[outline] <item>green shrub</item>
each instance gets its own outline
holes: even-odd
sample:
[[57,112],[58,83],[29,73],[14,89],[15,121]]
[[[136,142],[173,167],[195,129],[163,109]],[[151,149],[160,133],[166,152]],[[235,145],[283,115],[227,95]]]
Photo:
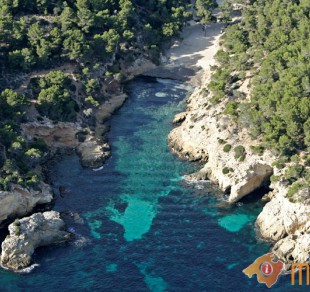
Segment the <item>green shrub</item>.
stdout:
[[223,175],[224,174],[228,174],[230,172],[230,168],[226,167],[225,166],[222,170]]
[[225,144],[226,142],[226,141],[220,138],[218,138],[218,143],[221,144]]
[[295,163],[299,163],[300,159],[299,155],[298,154],[294,154],[294,155],[290,157],[290,161]]
[[296,194],[303,186],[304,188],[304,184],[301,182],[294,182],[288,189],[288,190],[287,194],[290,199],[294,194]]
[[246,156],[246,153],[245,153],[239,158],[239,162],[240,160],[241,162],[245,160]]
[[210,99],[209,101],[213,104],[216,104],[220,102],[220,100],[224,97],[224,93],[223,95],[215,95],[211,98]]
[[238,103],[235,101],[229,101],[227,104],[225,109],[224,112],[226,114],[234,116],[237,116]]
[[263,155],[264,151],[265,151],[265,147],[261,145],[256,145],[258,146],[251,145],[250,148],[254,154]]
[[93,96],[87,96],[89,97],[85,98],[85,102],[90,103],[92,106],[97,107],[99,106],[99,102],[92,97]]
[[13,232],[14,230],[14,235],[17,236],[21,235],[20,234],[20,222],[17,218],[13,223],[14,224],[12,224],[14,228]]
[[303,166],[299,165],[293,165],[288,167],[285,172],[285,179],[289,181],[290,183],[294,183],[296,181],[302,176],[303,170]]
[[285,156],[283,156],[279,158],[279,160],[273,162],[272,165],[273,166],[278,168],[279,169],[283,169],[288,161],[287,157]]
[[270,177],[270,181],[273,182],[278,182],[280,180],[280,176],[273,175]]
[[246,152],[245,153],[245,148],[241,145],[237,146],[234,148],[235,156],[234,154],[235,159],[239,159],[239,157],[242,162],[245,158]]
[[32,148],[36,148],[40,150],[42,152],[46,152],[48,150],[48,146],[45,141],[41,138],[40,138],[36,140],[33,140],[35,141],[31,144]]
[[224,144],[223,151],[227,153],[231,150],[232,146],[230,144],[226,144],[225,146]]

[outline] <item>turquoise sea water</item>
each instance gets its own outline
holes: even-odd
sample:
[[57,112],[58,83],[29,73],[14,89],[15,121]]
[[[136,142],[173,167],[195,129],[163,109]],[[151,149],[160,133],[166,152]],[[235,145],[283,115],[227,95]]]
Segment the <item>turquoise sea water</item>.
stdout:
[[[171,121],[174,115],[185,108],[184,100],[189,90],[180,83],[173,81],[138,79],[127,85],[130,98],[111,120],[112,129],[109,136],[113,151],[112,156],[100,172],[81,168],[77,157],[73,155],[62,158],[53,170],[54,188],[64,184],[70,191],[64,198],[59,197],[56,203],[55,209],[62,212],[67,211],[72,213],[76,219],[69,216],[65,217],[70,229],[77,234],[75,241],[66,245],[38,249],[34,260],[39,265],[29,274],[14,274],[8,271],[0,270],[0,291],[181,291],[257,291],[268,290],[264,285],[258,284],[255,278],[249,279],[241,272],[258,257],[269,251],[269,245],[256,239],[253,224],[262,207],[259,200],[260,192],[233,206],[227,206],[224,202],[225,197],[217,188],[206,181],[195,184],[182,180],[182,176],[197,169],[199,165],[180,160],[168,150],[166,136],[172,128]],[[290,277],[282,277],[274,287],[275,291],[291,291]]]

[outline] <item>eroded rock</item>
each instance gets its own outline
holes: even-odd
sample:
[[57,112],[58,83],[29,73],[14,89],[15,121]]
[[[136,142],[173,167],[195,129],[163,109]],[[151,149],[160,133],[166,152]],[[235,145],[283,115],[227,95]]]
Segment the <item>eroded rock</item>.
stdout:
[[310,217],[310,207],[303,204],[290,202],[286,197],[279,193],[266,204],[256,220],[256,224],[258,228],[261,235],[266,239],[277,241],[285,237],[290,234],[294,234],[294,232],[306,224]]
[[178,114],[174,117],[173,123],[175,124],[178,124],[184,122],[186,118],[187,114],[186,112],[182,112]]
[[0,191],[0,207],[1,205],[0,214],[0,224],[5,221],[5,220],[23,216],[28,214],[38,205],[50,203],[53,199],[52,189],[46,184],[42,183],[38,186],[40,190],[29,190],[22,187],[18,185],[12,185],[11,191]]
[[68,240],[71,238],[71,234],[65,231],[64,232],[65,224],[64,222],[60,217],[59,213],[54,211],[48,211],[50,212],[36,213],[29,217],[24,218],[20,220],[17,220],[13,223],[9,225],[9,234],[2,244],[1,263],[3,267],[16,271],[26,268],[32,263],[32,256],[36,248],[49,245],[63,242]]
[[78,145],[78,141],[76,137],[77,133],[82,129],[79,125],[75,123],[63,122],[59,122],[55,124],[51,121],[46,119],[42,122],[31,122],[22,124],[21,126],[23,134],[28,140],[39,139],[43,139],[49,147],[58,148],[73,148]]
[[108,143],[104,143],[102,144],[99,142],[95,140],[86,140],[86,141],[80,144],[77,148],[77,152],[80,157],[80,161],[82,165],[82,166],[86,167],[95,168],[101,167],[107,158],[109,158],[110,154],[110,147]]
[[277,193],[277,195],[272,198],[270,202],[266,204],[256,221],[256,225],[260,234],[264,239],[268,239],[276,242],[273,251],[279,259],[283,260],[286,264],[287,270],[293,262],[301,263],[309,262],[310,250],[310,206],[300,203],[296,203],[290,202],[284,195],[286,194]]

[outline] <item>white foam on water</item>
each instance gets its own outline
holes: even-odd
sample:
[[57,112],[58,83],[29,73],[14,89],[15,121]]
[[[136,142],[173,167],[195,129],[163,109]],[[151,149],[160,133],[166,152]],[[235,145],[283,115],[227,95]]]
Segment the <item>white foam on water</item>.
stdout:
[[[27,274],[31,272],[37,267],[40,266],[39,264],[35,263],[30,266],[26,268],[16,271],[18,273],[23,274]],[[2,266],[2,268],[7,269],[5,270],[10,270],[6,268]]]
[[92,170],[96,172],[102,170],[104,167],[105,166],[101,166],[101,167],[93,169]]
[[162,92],[159,92],[155,93],[155,96],[158,97],[167,97],[168,95],[166,93]]
[[174,86],[172,87],[176,87],[175,83],[176,83],[174,80],[170,79],[166,79],[156,78],[156,81],[159,83],[168,85],[171,84]]
[[188,184],[191,185],[199,186],[208,184],[208,185],[212,182],[209,180],[199,180],[191,178],[187,178],[189,177],[186,175],[182,177],[182,180]]

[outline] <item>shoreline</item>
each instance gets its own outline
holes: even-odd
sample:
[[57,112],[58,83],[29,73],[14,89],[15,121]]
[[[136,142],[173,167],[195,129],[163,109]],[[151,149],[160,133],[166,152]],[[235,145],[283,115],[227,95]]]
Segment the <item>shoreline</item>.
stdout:
[[[207,90],[212,72],[210,66],[201,73],[200,85],[196,87],[193,93],[187,100],[187,109],[175,117],[174,122],[176,126],[168,136],[168,143],[171,150],[181,157],[193,161],[200,161],[203,165],[200,171],[192,174],[188,174],[186,178],[193,181],[209,179],[218,186],[224,192],[229,195],[228,203],[234,204],[244,197],[263,186],[267,186],[272,190],[262,198],[266,203],[263,209],[256,219],[254,228],[259,232],[260,238],[272,244],[272,252],[285,263],[287,271],[293,262],[307,262],[309,252],[307,243],[310,239],[308,232],[310,225],[307,218],[310,213],[310,206],[300,203],[293,203],[286,197],[287,187],[280,182],[270,182],[270,175],[276,174],[279,170],[272,166],[277,159],[268,149],[261,155],[253,152],[251,145],[256,145],[257,141],[250,139],[246,129],[240,130],[232,118],[224,112],[228,98],[223,100],[216,104],[209,102],[213,95]],[[247,77],[240,86],[240,90],[250,98],[250,91],[251,77]],[[245,157],[240,158],[236,156],[236,149],[242,149]],[[219,49],[213,43],[213,49]]]
[[[48,119],[42,123],[35,122],[23,124],[24,135],[40,138],[45,137],[50,138],[53,132],[63,130],[61,137],[65,137],[64,141],[57,139],[49,141],[51,148],[58,149],[51,157],[48,163],[55,163],[67,150],[74,151],[78,154],[82,166],[96,170],[102,167],[111,154],[111,149],[107,136],[110,129],[109,119],[122,106],[128,97],[123,88],[124,83],[140,76],[144,77],[170,79],[190,84],[195,87],[192,93],[187,99],[187,107],[185,111],[177,114],[173,122],[177,127],[172,130],[168,136],[169,148],[180,156],[191,161],[198,161],[202,163],[202,168],[198,172],[186,175],[184,179],[192,182],[208,179],[229,195],[228,203],[233,204],[267,183],[274,170],[271,166],[276,158],[267,150],[262,157],[251,152],[250,145],[253,141],[249,141],[246,129],[241,130],[236,128],[233,121],[223,113],[226,101],[213,106],[207,103],[210,96],[206,89],[211,79],[212,71],[212,66],[216,65],[215,55],[220,47],[219,43],[224,23],[210,23],[205,36],[199,24],[192,21],[189,26],[185,27],[180,37],[182,41],[176,40],[164,54],[161,65],[157,66],[142,57],[124,72],[127,77],[124,82],[116,81],[115,93],[110,95],[108,99],[100,105],[94,113],[95,125],[91,126],[87,125],[82,127],[82,123],[58,123],[52,126]],[[281,185],[272,184],[273,194],[269,196],[269,201],[258,216],[255,225],[258,237],[265,241],[274,243],[273,252],[289,266],[289,262],[285,261],[285,249],[294,242],[299,254],[303,260],[304,252],[297,242],[295,230],[302,224],[307,228],[307,218],[298,219],[298,215],[310,213],[310,209],[300,204],[290,203],[281,192],[287,192]],[[221,141],[233,148],[243,147],[247,153],[245,161],[234,158],[231,151],[225,152]],[[44,174],[54,191],[54,201],[62,193],[56,194],[48,172]],[[240,88],[248,89],[249,79]],[[41,127],[41,137],[37,132],[37,127]],[[78,136],[82,131],[87,133],[82,134],[81,141]],[[292,217],[297,216],[297,221]]]
[[[54,123],[50,120],[46,118],[42,121],[38,122],[33,117],[29,122],[22,124],[23,135],[32,139],[43,139],[50,149],[50,153],[41,167],[43,172],[44,181],[49,182],[49,190],[48,195],[51,199],[48,203],[49,209],[53,209],[52,205],[61,193],[56,192],[54,187],[50,180],[50,176],[46,168],[49,165],[60,159],[63,154],[75,151],[79,156],[81,165],[88,168],[95,169],[102,167],[111,154],[110,146],[106,136],[109,130],[109,119],[123,104],[127,100],[127,95],[123,90],[123,83],[131,80],[139,76],[151,77],[168,79],[195,84],[200,83],[200,78],[203,72],[202,68],[210,59],[210,49],[207,45],[212,42],[215,35],[219,39],[219,33],[223,24],[211,24],[209,30],[209,34],[204,37],[200,25],[192,21],[190,26],[186,27],[181,34],[182,42],[179,39],[175,40],[170,50],[165,51],[169,62],[158,66],[141,56],[128,67],[122,67],[122,72],[125,77],[125,81],[116,80],[106,80],[103,85],[102,91],[107,93],[108,99],[102,103],[98,109],[91,112],[89,116],[95,115],[95,125],[90,124],[83,118],[79,117],[76,123],[64,122]],[[37,214],[34,206],[31,212],[29,210],[24,214],[18,214],[17,217],[27,219],[33,214]],[[68,68],[64,65],[61,69],[66,74],[73,74],[73,68]],[[191,46],[186,46],[186,38],[191,40],[194,35],[197,43],[191,41]],[[42,75],[45,71],[40,72],[30,73],[25,82],[30,80],[33,74]],[[216,51],[211,45],[211,61]],[[29,192],[29,201],[35,192],[32,188]],[[201,50],[197,56],[197,44]],[[26,88],[24,82],[19,88]],[[44,196],[44,190],[42,190],[41,196]],[[15,197],[20,195],[17,191]],[[191,52],[186,52],[190,48]],[[14,216],[14,211],[10,216]],[[201,61],[204,57],[205,61]]]

